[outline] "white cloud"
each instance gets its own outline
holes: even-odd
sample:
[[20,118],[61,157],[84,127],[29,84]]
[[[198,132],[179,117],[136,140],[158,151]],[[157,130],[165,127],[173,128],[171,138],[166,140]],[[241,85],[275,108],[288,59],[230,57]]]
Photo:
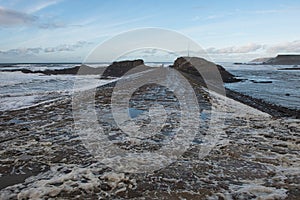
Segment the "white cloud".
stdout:
[[128,52],[125,54],[117,58],[117,60],[133,60],[139,58],[143,59],[146,62],[171,62],[176,59],[179,55],[174,52],[170,52],[162,49],[152,48],[148,48],[144,49],[139,49],[132,51]]
[[206,49],[206,52],[210,54],[232,54],[253,53],[257,53],[258,50],[262,50],[261,54],[262,53],[271,54],[275,55],[279,53],[300,53],[300,40],[294,40],[296,41],[284,42],[276,44],[260,44],[250,43],[246,45],[240,46],[234,46],[222,48],[210,48]]
[[217,60],[226,61],[242,61],[249,60],[260,57],[273,57],[279,54],[284,53],[288,54],[295,53],[300,53],[300,40],[296,40],[294,41],[284,42],[276,44],[259,44],[251,43],[246,45],[238,46],[234,46],[222,48],[210,48],[206,49],[206,52],[215,59]]
[[62,1],[63,0],[46,0],[44,1],[39,1],[35,4],[29,8],[27,10],[28,13],[34,13],[46,8],[52,5],[58,4],[58,3]]
[[300,40],[296,40],[291,42],[286,42],[274,45],[271,45],[267,47],[266,51],[269,53],[300,53]]
[[48,53],[53,52],[71,51],[75,51],[75,50],[83,47],[87,45],[91,44],[91,43],[84,41],[79,41],[74,44],[64,44],[54,47],[49,47],[44,49],[44,52]]
[[263,48],[263,45],[253,43],[249,43],[249,44],[241,46],[234,46],[223,48],[218,48],[220,49],[214,48],[210,48],[206,49],[206,52],[210,54],[227,54],[244,53],[249,53],[254,52],[258,50]]

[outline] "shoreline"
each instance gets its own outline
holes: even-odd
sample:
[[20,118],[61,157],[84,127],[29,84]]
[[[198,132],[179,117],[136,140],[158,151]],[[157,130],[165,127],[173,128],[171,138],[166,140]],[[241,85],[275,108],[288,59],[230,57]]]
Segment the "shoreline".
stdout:
[[259,110],[263,112],[267,113],[276,118],[280,118],[284,117],[291,118],[300,119],[300,110],[287,108],[282,106],[270,103],[265,101],[261,99],[256,98],[237,92],[226,88],[226,96],[237,101]]

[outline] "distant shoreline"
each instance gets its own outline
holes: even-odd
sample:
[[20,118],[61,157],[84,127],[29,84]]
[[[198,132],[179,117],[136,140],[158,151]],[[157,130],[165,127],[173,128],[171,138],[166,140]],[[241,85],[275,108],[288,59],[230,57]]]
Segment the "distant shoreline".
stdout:
[[233,64],[240,65],[300,65],[300,55],[292,55],[286,54],[288,55],[277,55],[276,57],[268,58],[257,58],[248,62],[245,63],[241,62],[236,62]]

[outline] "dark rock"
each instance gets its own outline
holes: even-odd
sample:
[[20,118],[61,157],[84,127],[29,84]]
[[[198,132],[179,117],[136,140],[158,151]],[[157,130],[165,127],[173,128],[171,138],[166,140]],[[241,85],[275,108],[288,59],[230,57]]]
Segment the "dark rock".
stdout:
[[237,79],[234,75],[225,70],[221,65],[217,65],[217,67],[220,73],[224,83],[230,83],[237,82],[241,81],[241,79]]
[[246,63],[239,62],[235,62],[232,64],[237,65],[242,65]]
[[262,81],[250,80],[251,82],[256,83],[272,83],[272,81]]
[[50,183],[50,185],[58,187],[59,186],[63,185],[63,182],[56,182],[54,183]]
[[73,171],[71,169],[67,169],[63,171],[65,172],[63,173],[67,174]]
[[19,130],[22,131],[29,131],[29,128],[25,126],[26,127],[23,127]]
[[180,57],[176,59],[173,66],[172,67],[178,70],[183,72],[201,77],[203,83],[203,79],[201,75],[193,65],[197,65],[197,67],[201,67],[203,70],[204,71],[209,73],[210,69],[212,73],[210,74],[213,74],[212,68],[215,66],[216,66],[224,82],[226,83],[237,82],[241,80],[235,78],[235,76],[230,73],[223,68],[222,66],[218,65],[215,64],[204,59],[195,57]]
[[[299,70],[300,68],[296,66],[300,64],[300,55],[277,55],[276,57],[266,58],[257,58],[247,63],[238,63],[236,64],[252,65],[294,65],[294,67],[292,68],[282,68],[278,70]],[[237,63],[233,63],[235,64]]]
[[109,191],[113,188],[108,184],[106,183],[102,183],[100,186],[100,188],[104,191]]
[[137,60],[130,61],[126,61],[114,62],[112,64],[107,67],[102,75],[103,78],[112,77],[120,77],[122,76],[131,70],[134,70],[129,74],[131,74],[143,71],[148,69],[150,68],[144,65],[144,61],[140,59]]
[[42,73],[46,75],[51,75],[68,74],[72,74],[77,75],[75,74],[82,75],[87,75],[98,74],[102,72],[101,68],[96,68],[90,67],[86,65],[82,65],[80,66],[76,66],[72,68],[63,69],[51,70],[40,71],[40,73]]
[[300,67],[295,67],[291,68],[281,68],[277,70],[300,70]]

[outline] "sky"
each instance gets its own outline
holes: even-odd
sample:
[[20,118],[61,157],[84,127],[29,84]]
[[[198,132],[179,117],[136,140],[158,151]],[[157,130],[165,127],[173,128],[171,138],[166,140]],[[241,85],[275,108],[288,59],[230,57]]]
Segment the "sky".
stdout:
[[[86,58],[97,46],[119,34],[132,30],[152,27],[174,31],[187,37],[196,42],[208,55],[214,61],[246,62],[257,57],[272,57],[278,54],[300,54],[300,1],[294,0],[253,0],[249,1],[241,0],[180,0],[105,0],[44,0],[0,0],[0,63],[41,62],[83,62]],[[146,54],[148,61],[167,61],[167,53],[148,50],[133,54],[142,57]],[[105,61],[105,56],[98,61]],[[187,51],[184,46],[181,52]]]

